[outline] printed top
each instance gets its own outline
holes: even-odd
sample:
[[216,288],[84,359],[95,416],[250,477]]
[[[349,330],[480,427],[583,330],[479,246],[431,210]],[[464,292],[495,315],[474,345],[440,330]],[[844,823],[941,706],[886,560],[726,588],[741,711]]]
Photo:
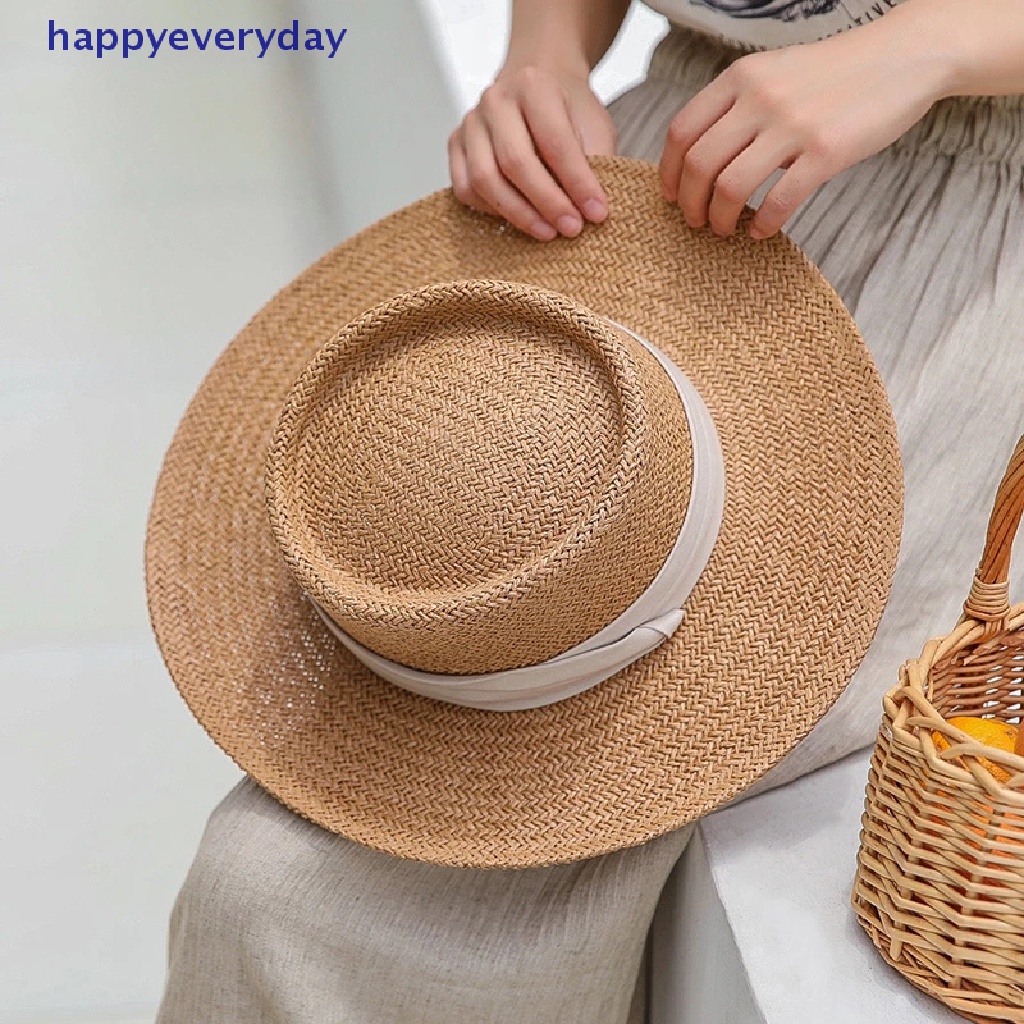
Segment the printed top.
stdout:
[[664,15],[672,22],[742,46],[764,49],[814,41],[877,19],[898,4],[901,0],[644,0],[647,6]]

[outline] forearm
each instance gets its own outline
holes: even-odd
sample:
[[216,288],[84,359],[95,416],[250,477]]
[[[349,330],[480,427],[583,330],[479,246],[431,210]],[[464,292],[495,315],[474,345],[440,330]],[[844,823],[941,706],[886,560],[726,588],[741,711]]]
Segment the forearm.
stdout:
[[856,32],[874,32],[879,40],[893,49],[895,59],[910,58],[908,69],[913,70],[915,61],[924,62],[936,75],[938,97],[954,95],[1002,95],[1024,93],[1024,0],[905,0],[884,17]]
[[505,63],[507,69],[533,65],[587,75],[606,53],[622,24],[631,0],[514,0],[509,45]]

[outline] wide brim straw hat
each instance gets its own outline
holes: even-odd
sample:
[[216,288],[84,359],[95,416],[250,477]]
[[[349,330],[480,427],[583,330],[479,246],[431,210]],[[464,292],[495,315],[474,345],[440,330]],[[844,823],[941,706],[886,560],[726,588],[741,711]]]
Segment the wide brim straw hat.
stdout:
[[903,481],[894,420],[879,374],[849,312],[813,264],[783,235],[764,241],[691,229],[659,193],[656,168],[638,160],[602,158],[592,161],[611,203],[609,219],[574,238],[540,244],[438,192],[383,219],[331,251],[273,298],[230,343],[203,381],[170,444],[155,492],[145,547],[150,618],[171,677],[202,727],[241,768],[290,809],[331,831],[398,857],[464,867],[521,867],[574,861],[642,843],[701,817],[741,793],[804,738],[846,687],[872,640],[889,593],[901,534]]

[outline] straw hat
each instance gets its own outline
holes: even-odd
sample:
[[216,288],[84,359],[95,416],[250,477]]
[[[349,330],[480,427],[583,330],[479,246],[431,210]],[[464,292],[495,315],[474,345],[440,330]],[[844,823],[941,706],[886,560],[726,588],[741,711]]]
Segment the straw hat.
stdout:
[[878,374],[850,315],[824,279],[792,242],[694,232],[658,194],[655,168],[638,160],[595,159],[613,213],[575,239],[540,244],[438,192],[382,220],[330,252],[270,301],[225,349],[194,397],[166,455],[149,520],[145,560],[150,614],[168,669],[198,721],[237,764],[287,806],[329,830],[398,856],[460,867],[520,867],[581,859],[637,844],[688,823],[736,796],[790,751],[834,703],[869,647],[889,592],[902,526],[902,475],[894,421]]

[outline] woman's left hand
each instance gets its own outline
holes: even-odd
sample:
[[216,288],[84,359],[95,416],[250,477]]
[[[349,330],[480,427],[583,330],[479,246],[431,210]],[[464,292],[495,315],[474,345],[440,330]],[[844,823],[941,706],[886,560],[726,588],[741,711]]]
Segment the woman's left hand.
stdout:
[[848,167],[883,149],[919,120],[947,88],[948,71],[941,56],[928,53],[926,46],[883,28],[888,18],[815,43],[749,54],[738,59],[688,102],[671,122],[659,168],[664,197],[679,205],[689,226],[697,228],[708,222],[715,233],[728,236],[735,230],[739,214],[754,192],[780,168],[786,170],[770,189],[751,224],[750,234],[757,239],[773,235],[817,187]]

